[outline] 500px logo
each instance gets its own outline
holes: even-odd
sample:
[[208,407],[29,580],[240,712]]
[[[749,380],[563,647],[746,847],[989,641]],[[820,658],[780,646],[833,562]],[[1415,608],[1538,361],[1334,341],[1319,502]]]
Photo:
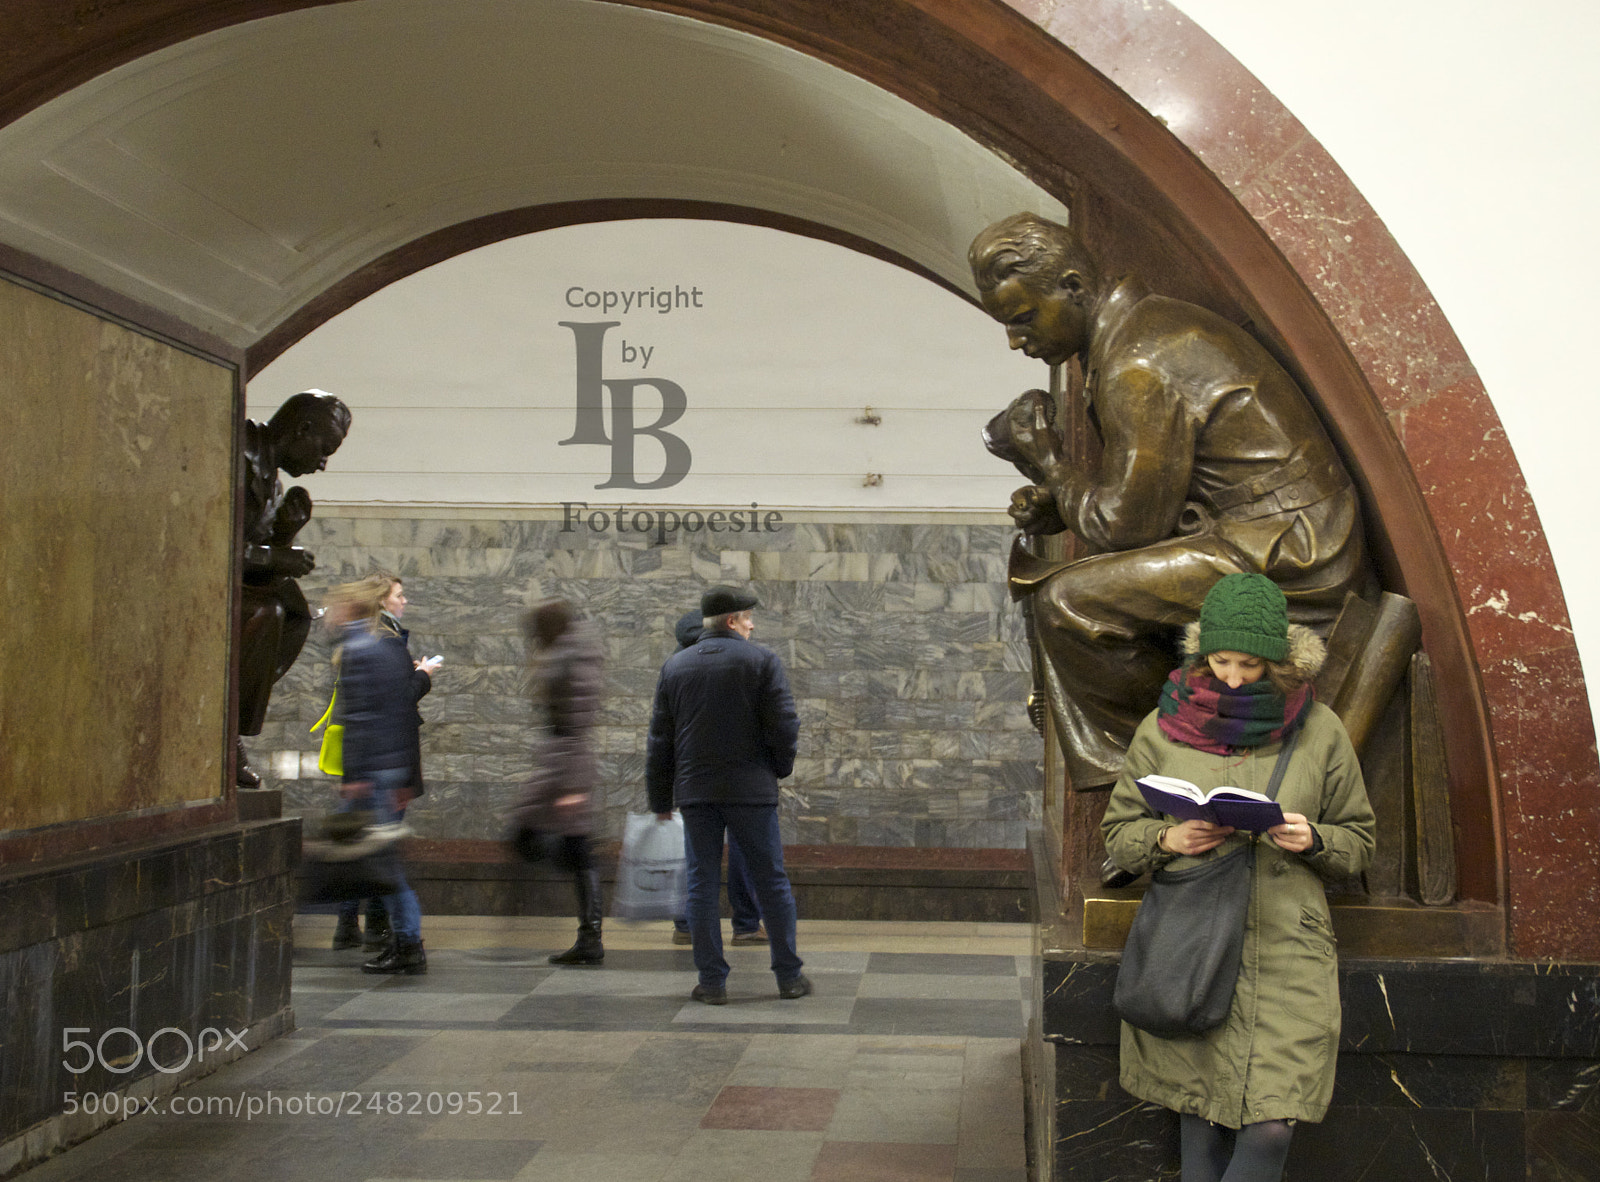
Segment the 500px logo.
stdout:
[[[126,1074],[135,1070],[146,1058],[158,1072],[171,1074],[185,1070],[193,1060],[203,1062],[207,1052],[249,1050],[243,1039],[244,1032],[235,1032],[229,1029],[204,1028],[193,1039],[184,1031],[174,1027],[157,1029],[146,1041],[128,1027],[114,1027],[103,1032],[94,1044],[72,1037],[79,1034],[92,1034],[92,1028],[63,1028],[63,1068],[74,1076],[89,1071],[97,1064],[105,1071],[115,1074]],[[166,1035],[170,1047],[173,1039],[181,1041],[184,1054],[183,1060],[172,1065],[165,1064],[156,1057],[156,1044]],[[112,1042],[113,1057],[107,1058],[107,1043],[116,1036],[125,1036],[128,1042],[125,1050],[120,1037]],[[75,1063],[71,1058],[73,1051],[81,1051],[84,1057]]]

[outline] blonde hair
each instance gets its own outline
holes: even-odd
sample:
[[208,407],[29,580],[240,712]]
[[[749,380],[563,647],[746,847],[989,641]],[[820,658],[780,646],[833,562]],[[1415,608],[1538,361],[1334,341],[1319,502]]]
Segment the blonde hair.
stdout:
[[360,580],[340,584],[328,590],[325,599],[326,608],[336,617],[344,617],[341,622],[365,621],[369,627],[378,619],[383,601],[389,595],[392,584],[390,575],[370,575]]

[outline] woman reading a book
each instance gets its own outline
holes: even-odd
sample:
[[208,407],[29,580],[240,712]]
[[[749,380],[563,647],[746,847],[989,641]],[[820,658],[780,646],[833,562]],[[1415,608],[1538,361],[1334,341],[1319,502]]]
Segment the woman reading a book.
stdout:
[[[1185,638],[1190,660],[1169,676],[1157,709],[1139,724],[1101,827],[1111,859],[1128,872],[1184,868],[1225,855],[1244,843],[1257,842],[1243,955],[1231,1011],[1223,1024],[1201,1035],[1162,1037],[1122,1024],[1120,1082],[1129,1093],[1180,1113],[1182,1182],[1269,1182],[1282,1177],[1295,1121],[1323,1118],[1333,1085],[1341,1017],[1335,944],[1323,884],[1362,873],[1375,848],[1375,821],[1355,752],[1337,716],[1314,698],[1310,683],[1325,657],[1322,641],[1308,629],[1288,622],[1286,598],[1276,584],[1260,574],[1232,574],[1215,584]],[[1198,819],[1185,821],[1152,811],[1134,781],[1151,773],[1192,781],[1203,793],[1226,784],[1264,793],[1286,739],[1299,731],[1276,795],[1284,820],[1259,835]]]

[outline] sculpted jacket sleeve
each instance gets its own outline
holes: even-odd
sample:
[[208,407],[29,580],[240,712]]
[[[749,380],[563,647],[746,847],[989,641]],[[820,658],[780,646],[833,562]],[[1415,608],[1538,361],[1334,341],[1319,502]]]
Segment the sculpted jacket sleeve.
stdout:
[[774,654],[768,654],[766,683],[762,704],[761,726],[772,772],[780,780],[792,774],[797,749],[799,722],[786,673],[780,660]]
[[646,778],[647,796],[650,812],[663,814],[672,810],[676,767],[675,736],[676,727],[663,675],[658,681],[647,740]]
[[1191,478],[1197,426],[1184,402],[1158,373],[1145,366],[1130,366],[1104,376],[1096,402],[1104,440],[1098,480],[1074,469],[1063,469],[1053,485],[1058,515],[1072,531],[1099,550],[1120,551],[1153,544],[1173,535],[1184,506]]

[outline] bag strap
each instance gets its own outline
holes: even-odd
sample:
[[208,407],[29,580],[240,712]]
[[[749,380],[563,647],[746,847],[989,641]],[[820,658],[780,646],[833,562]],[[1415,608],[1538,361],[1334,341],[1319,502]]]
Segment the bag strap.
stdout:
[[333,712],[336,699],[338,686],[336,681],[333,693],[330,697],[330,701],[328,706],[324,713],[309,729],[310,733],[314,733],[326,723],[328,722]]
[[1264,795],[1275,801],[1291,756],[1302,730],[1302,726],[1296,725],[1284,740]]

